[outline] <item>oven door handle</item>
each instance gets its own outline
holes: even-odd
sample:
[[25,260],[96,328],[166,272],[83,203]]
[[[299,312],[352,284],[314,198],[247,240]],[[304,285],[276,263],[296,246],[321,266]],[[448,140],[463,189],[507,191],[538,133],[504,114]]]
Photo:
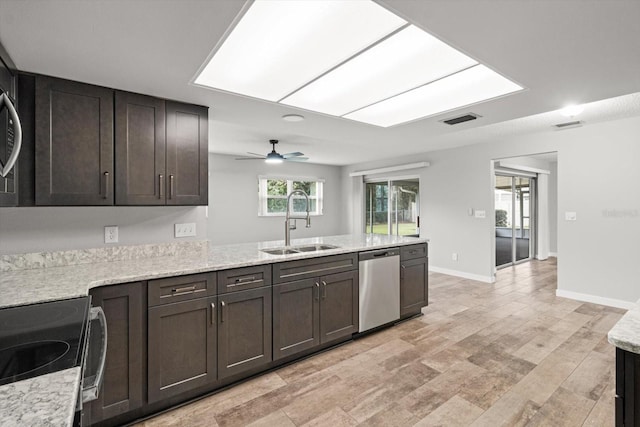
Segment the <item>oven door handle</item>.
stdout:
[[94,380],[93,384],[90,384],[83,388],[82,395],[82,402],[84,403],[92,401],[97,399],[103,382],[107,350],[107,341],[108,339],[106,318],[102,307],[91,307],[89,316],[90,321],[99,320],[102,332],[102,348],[99,368]]
[[6,177],[12,169],[16,162],[21,149],[22,137],[22,128],[17,111],[16,111],[15,107],[7,93],[0,93],[0,111],[4,107],[6,107],[8,111],[10,119],[14,121],[14,146],[4,166],[0,160],[0,176]]

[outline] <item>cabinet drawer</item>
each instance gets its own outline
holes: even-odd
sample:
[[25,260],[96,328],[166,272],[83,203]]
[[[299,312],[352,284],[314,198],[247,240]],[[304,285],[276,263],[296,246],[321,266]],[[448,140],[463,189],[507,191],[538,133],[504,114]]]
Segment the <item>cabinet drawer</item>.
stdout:
[[271,265],[256,266],[220,271],[217,274],[217,290],[219,294],[262,287],[271,285]]
[[358,253],[347,254],[305,259],[274,264],[273,267],[273,283],[280,283],[320,276],[321,275],[329,274],[353,270],[358,268]]
[[405,260],[426,257],[427,255],[427,245],[426,243],[420,244],[401,247],[400,252],[400,256],[401,260]]
[[204,273],[200,274],[188,275],[161,279],[151,280],[148,283],[148,307],[183,301],[207,296],[216,295],[216,277],[215,273]]

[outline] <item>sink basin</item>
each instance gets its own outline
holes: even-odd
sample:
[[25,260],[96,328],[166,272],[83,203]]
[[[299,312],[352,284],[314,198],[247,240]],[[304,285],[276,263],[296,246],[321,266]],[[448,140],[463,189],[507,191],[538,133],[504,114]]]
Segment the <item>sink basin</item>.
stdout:
[[289,248],[276,248],[272,249],[265,249],[261,251],[272,255],[282,255],[299,253],[301,251]]
[[283,255],[300,253],[321,251],[325,250],[334,249],[338,248],[338,246],[322,244],[317,244],[313,245],[309,245],[293,247],[288,248],[286,247],[268,249],[264,249],[261,251],[273,255]]
[[294,249],[300,252],[310,252],[334,249],[338,248],[338,246],[331,245],[317,244],[315,245],[311,245],[295,247]]

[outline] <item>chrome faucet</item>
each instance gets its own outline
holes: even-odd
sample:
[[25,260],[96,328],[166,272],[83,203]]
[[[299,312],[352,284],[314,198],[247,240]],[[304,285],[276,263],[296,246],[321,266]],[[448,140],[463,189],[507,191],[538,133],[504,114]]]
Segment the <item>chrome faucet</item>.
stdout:
[[[311,228],[310,215],[310,204],[308,195],[302,190],[293,190],[288,196],[287,199],[286,211],[285,230],[285,246],[290,246],[290,231],[296,229],[296,219],[306,219],[306,228]],[[306,200],[306,217],[290,217],[290,205],[291,199],[294,194],[300,194],[304,196]],[[293,225],[291,225],[290,220],[294,219]]]

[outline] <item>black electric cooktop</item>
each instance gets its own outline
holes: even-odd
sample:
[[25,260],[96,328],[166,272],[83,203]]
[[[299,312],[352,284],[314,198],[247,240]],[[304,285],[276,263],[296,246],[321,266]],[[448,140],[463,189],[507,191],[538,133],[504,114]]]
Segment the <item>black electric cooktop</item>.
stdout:
[[5,384],[81,365],[88,318],[89,306],[89,298],[85,297],[23,306],[0,309],[0,386]]

